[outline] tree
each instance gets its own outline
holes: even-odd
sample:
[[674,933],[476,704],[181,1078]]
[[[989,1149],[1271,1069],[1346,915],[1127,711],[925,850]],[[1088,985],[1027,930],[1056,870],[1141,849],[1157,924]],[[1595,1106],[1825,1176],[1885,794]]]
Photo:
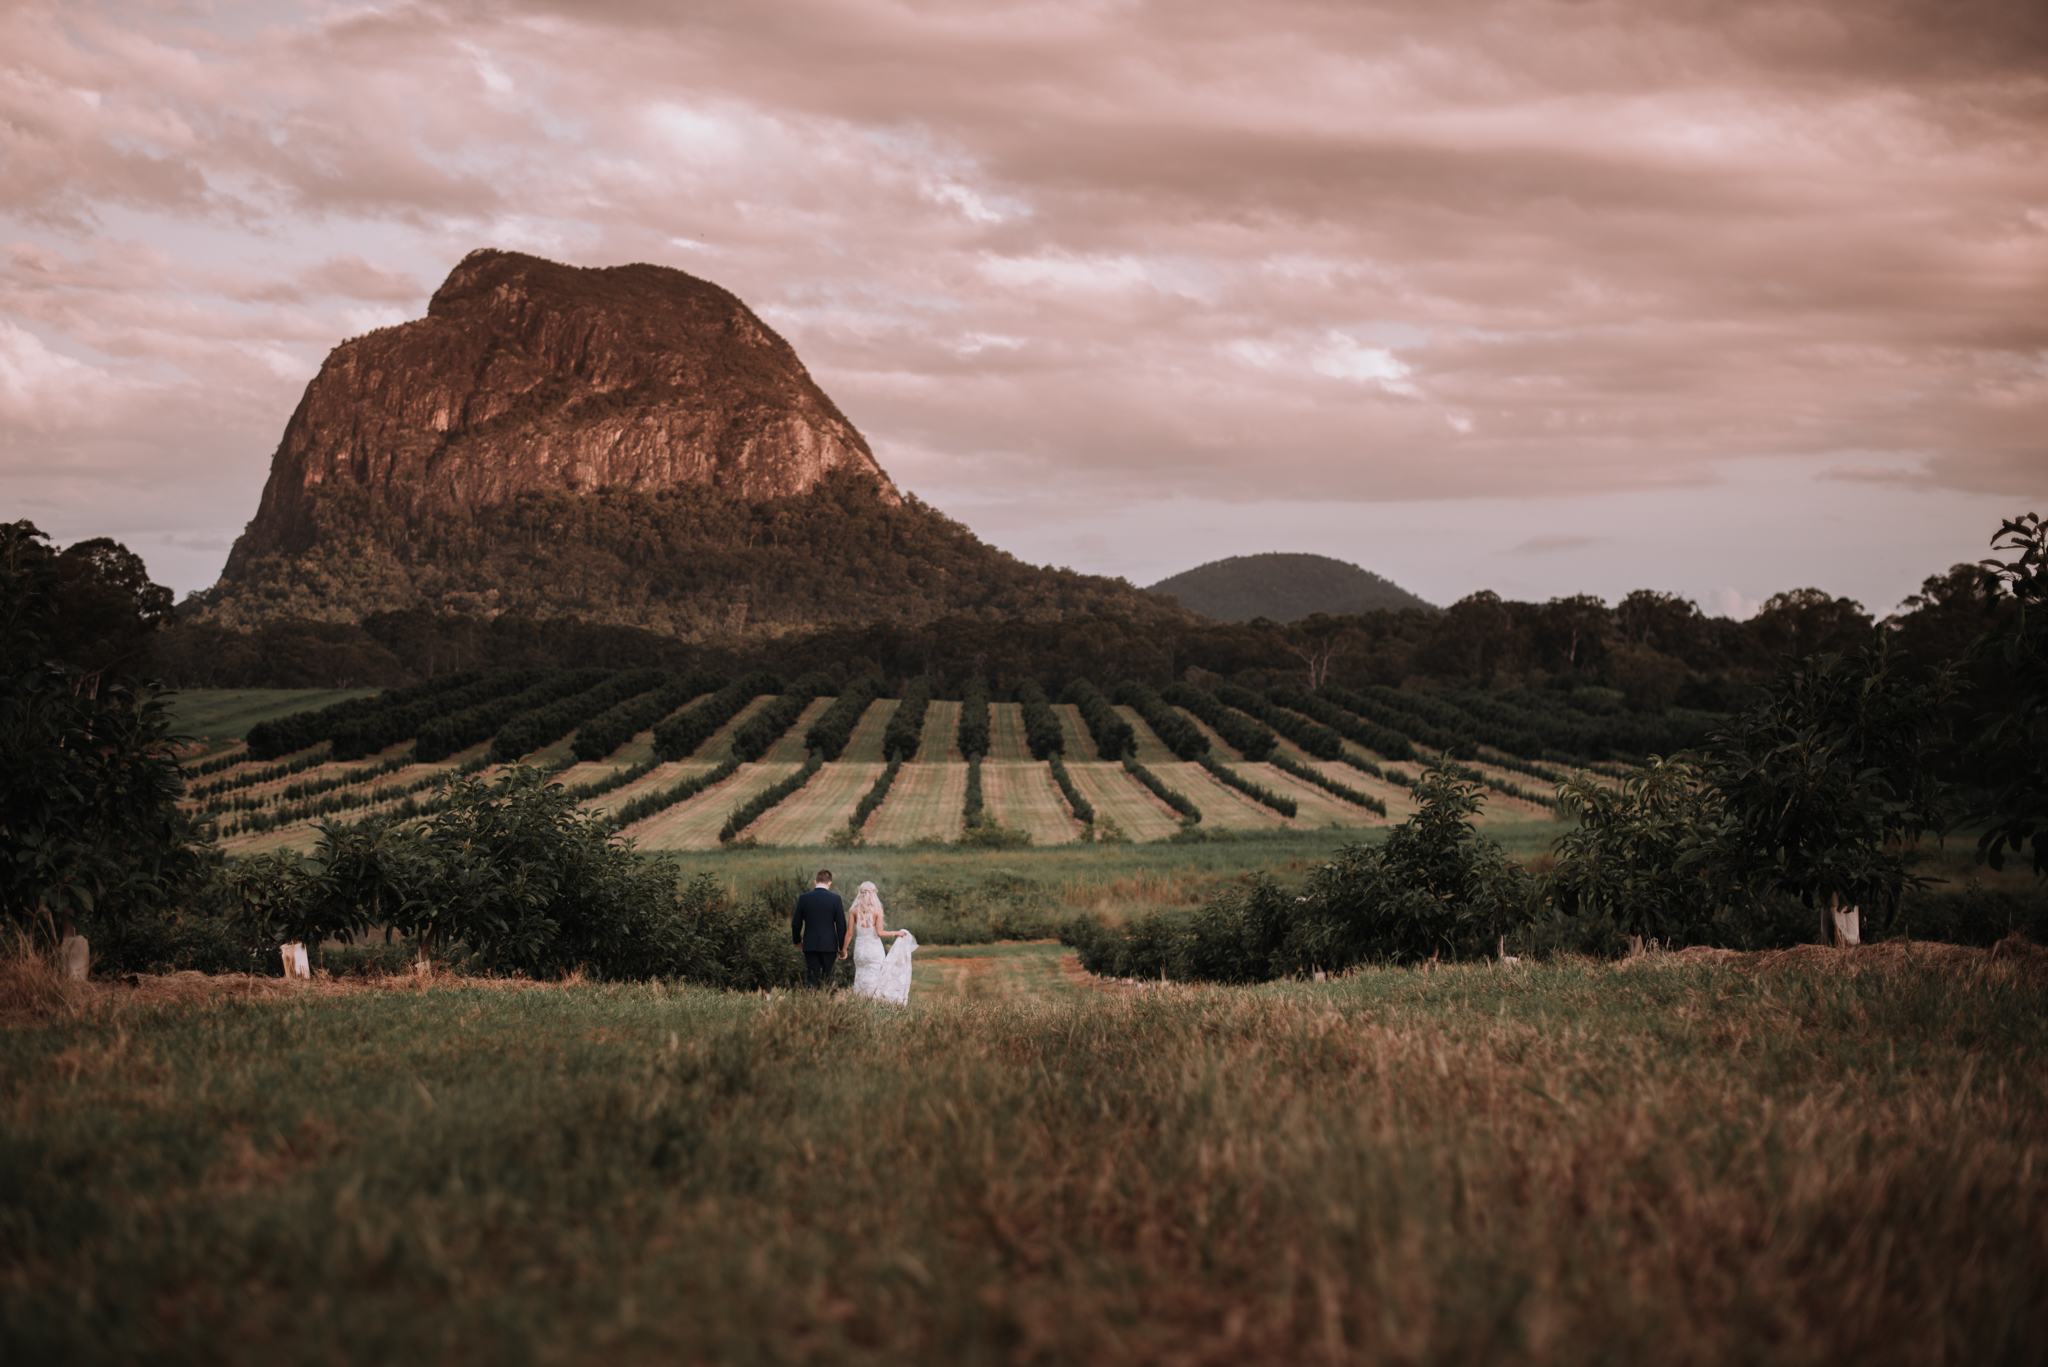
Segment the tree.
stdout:
[[1583,920],[1592,916],[1610,918],[1617,930],[1638,940],[1654,937],[1674,946],[1692,939],[1711,922],[1714,900],[1703,870],[1690,858],[1711,836],[1717,809],[1696,765],[1677,759],[1653,759],[1649,765],[1631,772],[1618,790],[1582,773],[1559,787],[1558,795],[1578,824],[1558,840],[1547,891],[1554,909],[1562,916]]
[[2035,875],[2048,878],[2048,525],[2035,513],[2005,521],[1992,543],[1994,549],[2018,553],[2015,559],[1982,561],[2010,596],[2015,607],[2004,630],[1973,645],[1972,654],[1997,656],[2003,663],[2014,690],[2009,706],[1984,714],[1970,752],[1986,785],[1986,796],[1974,815],[1987,826],[1979,842],[1979,857],[2001,869],[2007,849],[2017,856],[2029,850]]
[[52,937],[70,931],[79,916],[114,924],[166,903],[199,868],[194,827],[176,806],[185,785],[172,750],[169,715],[161,691],[98,671],[87,673],[55,656],[53,641],[63,630],[61,593],[69,582],[43,534],[27,521],[0,526],[0,902],[8,919]]
[[1769,597],[1746,626],[1751,641],[1767,660],[1787,655],[1802,656],[1856,649],[1869,638],[1873,618],[1856,601],[1831,596],[1823,590],[1809,587],[1779,593]]
[[1944,707],[1955,691],[1954,672],[1946,666],[1913,679],[1880,639],[1853,656],[1819,655],[1792,662],[1760,701],[1711,739],[1717,751],[1709,777],[1722,807],[1713,845],[1715,861],[1750,886],[1795,892],[1810,910],[1825,907],[1824,940],[1854,943],[1859,907],[1876,904],[1892,911],[1910,878],[1911,845],[1920,835],[1943,824],[1941,793],[1931,760]]

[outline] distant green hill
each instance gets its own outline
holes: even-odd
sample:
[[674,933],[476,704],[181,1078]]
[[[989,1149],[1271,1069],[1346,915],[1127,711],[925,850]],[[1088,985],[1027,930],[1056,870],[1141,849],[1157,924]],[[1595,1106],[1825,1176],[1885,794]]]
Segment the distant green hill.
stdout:
[[1408,608],[1436,609],[1430,604],[1380,576],[1349,563],[1321,555],[1297,553],[1268,553],[1220,559],[1152,584],[1147,592],[1177,596],[1181,605],[1227,623],[1262,617],[1275,622],[1291,622],[1318,612],[1337,614]]

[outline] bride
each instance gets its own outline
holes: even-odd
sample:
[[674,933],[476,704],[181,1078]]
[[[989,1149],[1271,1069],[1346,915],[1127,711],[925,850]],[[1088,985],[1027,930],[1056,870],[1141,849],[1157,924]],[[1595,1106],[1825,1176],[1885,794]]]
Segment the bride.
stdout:
[[[918,943],[908,930],[884,930],[884,910],[873,882],[861,883],[850,911],[855,981],[852,990],[855,994],[906,1005],[911,981],[911,960]],[[897,939],[893,952],[884,949],[882,939]]]

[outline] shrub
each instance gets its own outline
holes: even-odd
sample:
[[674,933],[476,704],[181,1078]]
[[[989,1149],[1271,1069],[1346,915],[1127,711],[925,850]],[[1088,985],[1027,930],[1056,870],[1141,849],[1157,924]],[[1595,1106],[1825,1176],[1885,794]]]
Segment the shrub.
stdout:
[[1125,758],[1124,769],[1182,817],[1185,823],[1192,826],[1202,820],[1202,813],[1185,795],[1167,785],[1150,770],[1133,758]]
[[732,753],[744,762],[756,761],[790,730],[812,700],[829,692],[833,686],[831,680],[821,673],[811,673],[791,682],[780,695],[735,730],[732,739]]
[[1209,751],[1207,738],[1183,715],[1165,702],[1158,693],[1147,685],[1131,681],[1119,687],[1115,698],[1119,704],[1132,707],[1153,731],[1170,752],[1183,761],[1193,761]]
[[690,798],[724,781],[738,771],[741,761],[729,756],[711,771],[679,782],[653,793],[645,794],[628,801],[611,814],[613,825],[622,829]]
[[579,693],[509,719],[494,737],[489,754],[494,763],[512,762],[557,741],[587,721],[626,701],[652,694],[670,676],[659,668],[620,672]]
[[880,677],[866,676],[848,685],[828,708],[816,718],[806,732],[806,744],[809,749],[821,753],[826,761],[836,760],[843,752],[863,714],[886,689]]
[[1049,764],[1052,776],[1076,819],[1092,827],[1096,819],[1095,809],[1077,790],[1061,756],[1056,753],[1049,756]]
[[957,746],[963,755],[970,758],[986,754],[990,746],[990,718],[987,686],[983,678],[976,676],[970,678],[962,689],[961,708],[956,735]]
[[669,681],[648,693],[626,700],[583,723],[573,743],[573,752],[579,760],[597,761],[613,753],[639,733],[654,727],[685,704],[725,686],[728,681],[723,675],[700,671],[678,677],[669,675]]
[[[928,676],[919,676],[906,685],[902,698],[885,731],[883,749],[885,758],[895,761],[913,760],[921,747],[923,730],[930,702],[935,694],[934,681]],[[987,748],[986,699],[984,690],[982,702],[983,717],[982,729],[983,735],[982,752]],[[963,701],[961,726],[964,734],[967,703]]]
[[602,669],[561,671],[547,676],[519,693],[496,698],[450,715],[437,716],[419,729],[414,748],[415,758],[422,762],[434,763],[491,737],[511,718],[594,686],[611,673]]
[[1277,794],[1245,778],[1219,761],[1211,752],[1199,755],[1197,762],[1219,781],[1249,797],[1253,800],[1290,819],[1296,816],[1298,808],[1293,800]]
[[[1210,726],[1228,744],[1250,762],[1261,762],[1269,758],[1278,743],[1273,729],[1262,722],[1224,705],[1216,695],[1187,683],[1178,682],[1168,686],[1161,695],[1165,701],[1192,714]],[[1256,695],[1244,694],[1256,702]]]
[[1021,680],[1013,692],[1016,700],[1021,706],[1021,715],[1029,751],[1034,759],[1044,760],[1062,754],[1064,750],[1064,731],[1042,686],[1034,678]]
[[313,709],[261,722],[250,728],[246,740],[249,758],[261,761],[271,760],[331,738],[342,725],[471,687],[485,677],[475,670],[439,676],[373,697],[345,700],[320,709]]
[[1100,759],[1113,762],[1136,752],[1136,735],[1130,724],[1117,714],[1107,698],[1089,680],[1077,678],[1068,684],[1062,695],[1062,702],[1076,706],[1096,745]]
[[672,761],[688,758],[759,695],[781,692],[782,682],[779,676],[766,672],[754,672],[721,687],[712,696],[655,726],[653,739],[655,752],[660,759]]
[[1275,706],[1269,700],[1250,690],[1225,683],[1214,691],[1218,700],[1255,718],[1287,738],[1312,757],[1324,760],[1336,760],[1342,756],[1342,739],[1337,732],[1296,712]]
[[797,772],[764,790],[732,811],[719,835],[720,843],[729,843],[761,816],[807,784],[823,765],[819,752],[813,751]]

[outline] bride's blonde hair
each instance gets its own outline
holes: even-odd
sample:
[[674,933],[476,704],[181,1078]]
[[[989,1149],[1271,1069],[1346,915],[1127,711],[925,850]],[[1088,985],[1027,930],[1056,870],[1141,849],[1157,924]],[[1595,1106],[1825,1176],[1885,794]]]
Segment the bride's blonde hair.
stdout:
[[859,885],[851,910],[852,916],[857,919],[869,911],[879,915],[883,915],[884,909],[873,882],[864,882]]

